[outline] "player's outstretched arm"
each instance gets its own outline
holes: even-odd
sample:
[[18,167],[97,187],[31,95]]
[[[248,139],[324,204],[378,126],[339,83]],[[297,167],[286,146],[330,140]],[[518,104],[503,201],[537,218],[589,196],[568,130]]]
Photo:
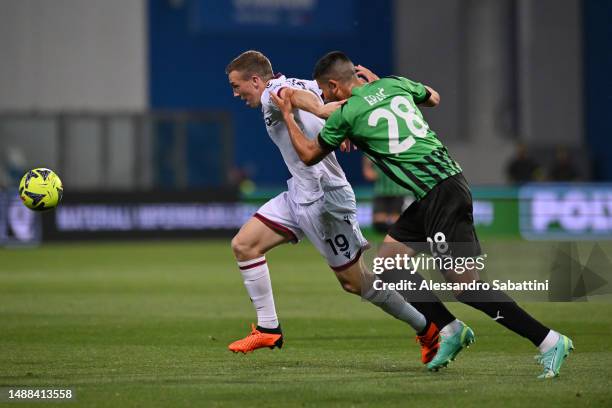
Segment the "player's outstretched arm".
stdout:
[[[367,68],[361,65],[357,65],[355,68],[355,72],[362,82],[367,82],[365,83],[373,82],[380,79],[377,75]],[[440,96],[438,92],[432,88],[425,85],[426,90],[427,89],[429,97],[425,101],[418,103],[418,105],[428,107],[433,107],[437,106],[440,102]]]
[[291,141],[301,161],[308,166],[315,165],[331,152],[323,147],[318,143],[318,138],[311,140],[305,136],[297,124],[292,111],[294,107],[292,106],[291,99],[285,95],[281,96],[271,93],[271,97],[273,101],[279,108],[282,114],[290,135]]
[[281,94],[283,98],[289,98],[293,107],[302,110],[312,113],[322,119],[326,119],[345,102],[344,101],[338,102],[332,102],[324,105],[319,98],[310,91],[306,90],[291,88],[285,87],[287,88],[282,88]]
[[356,67],[355,65],[355,72],[358,77],[364,81],[370,83],[368,82],[373,82],[380,79],[377,75],[367,68],[361,65],[357,65]]
[[294,108],[306,111],[320,117],[323,104],[320,99],[311,92],[306,90],[297,89],[288,87],[284,87],[279,92],[282,98],[290,100],[293,107]]
[[428,99],[420,103],[419,104],[419,105],[427,107],[433,107],[437,106],[440,102],[440,97],[439,93],[432,88],[428,86],[424,85],[430,95]]

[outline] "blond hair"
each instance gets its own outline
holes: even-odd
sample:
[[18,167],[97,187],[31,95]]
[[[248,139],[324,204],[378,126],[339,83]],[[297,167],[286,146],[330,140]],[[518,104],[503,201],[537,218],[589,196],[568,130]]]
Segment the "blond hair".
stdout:
[[269,60],[265,55],[258,51],[250,50],[242,53],[236,57],[226,66],[225,73],[228,74],[233,71],[238,71],[245,77],[253,75],[257,75],[265,81],[273,77],[273,73],[272,66]]

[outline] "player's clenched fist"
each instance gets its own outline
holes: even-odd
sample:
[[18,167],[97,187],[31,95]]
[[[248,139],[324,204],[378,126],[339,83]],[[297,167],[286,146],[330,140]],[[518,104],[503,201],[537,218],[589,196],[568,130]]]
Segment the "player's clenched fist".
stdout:
[[275,93],[270,93],[270,96],[273,102],[276,104],[283,115],[283,117],[292,114],[293,107],[291,102],[291,98],[286,96],[284,98],[281,91],[281,97]]

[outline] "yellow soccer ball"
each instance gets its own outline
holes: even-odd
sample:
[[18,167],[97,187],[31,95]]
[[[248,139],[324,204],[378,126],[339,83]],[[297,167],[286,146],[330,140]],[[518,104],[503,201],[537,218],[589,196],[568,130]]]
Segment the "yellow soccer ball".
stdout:
[[37,168],[27,172],[21,180],[19,188],[20,197],[25,206],[32,210],[39,211],[43,211],[55,208],[61,200],[63,193],[63,186],[61,180],[52,170],[45,168]]

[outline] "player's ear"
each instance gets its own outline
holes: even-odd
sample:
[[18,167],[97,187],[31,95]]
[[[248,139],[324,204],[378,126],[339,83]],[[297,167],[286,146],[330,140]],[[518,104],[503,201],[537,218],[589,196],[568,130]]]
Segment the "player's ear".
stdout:
[[252,75],[250,80],[251,84],[255,87],[257,88],[259,84],[260,78],[258,76],[254,75]]
[[341,92],[340,82],[336,80],[330,80],[329,82],[330,90],[331,94],[338,100],[343,98]]
[[330,79],[328,82],[328,86],[330,91],[333,93],[335,93],[338,87],[338,82],[334,80]]

